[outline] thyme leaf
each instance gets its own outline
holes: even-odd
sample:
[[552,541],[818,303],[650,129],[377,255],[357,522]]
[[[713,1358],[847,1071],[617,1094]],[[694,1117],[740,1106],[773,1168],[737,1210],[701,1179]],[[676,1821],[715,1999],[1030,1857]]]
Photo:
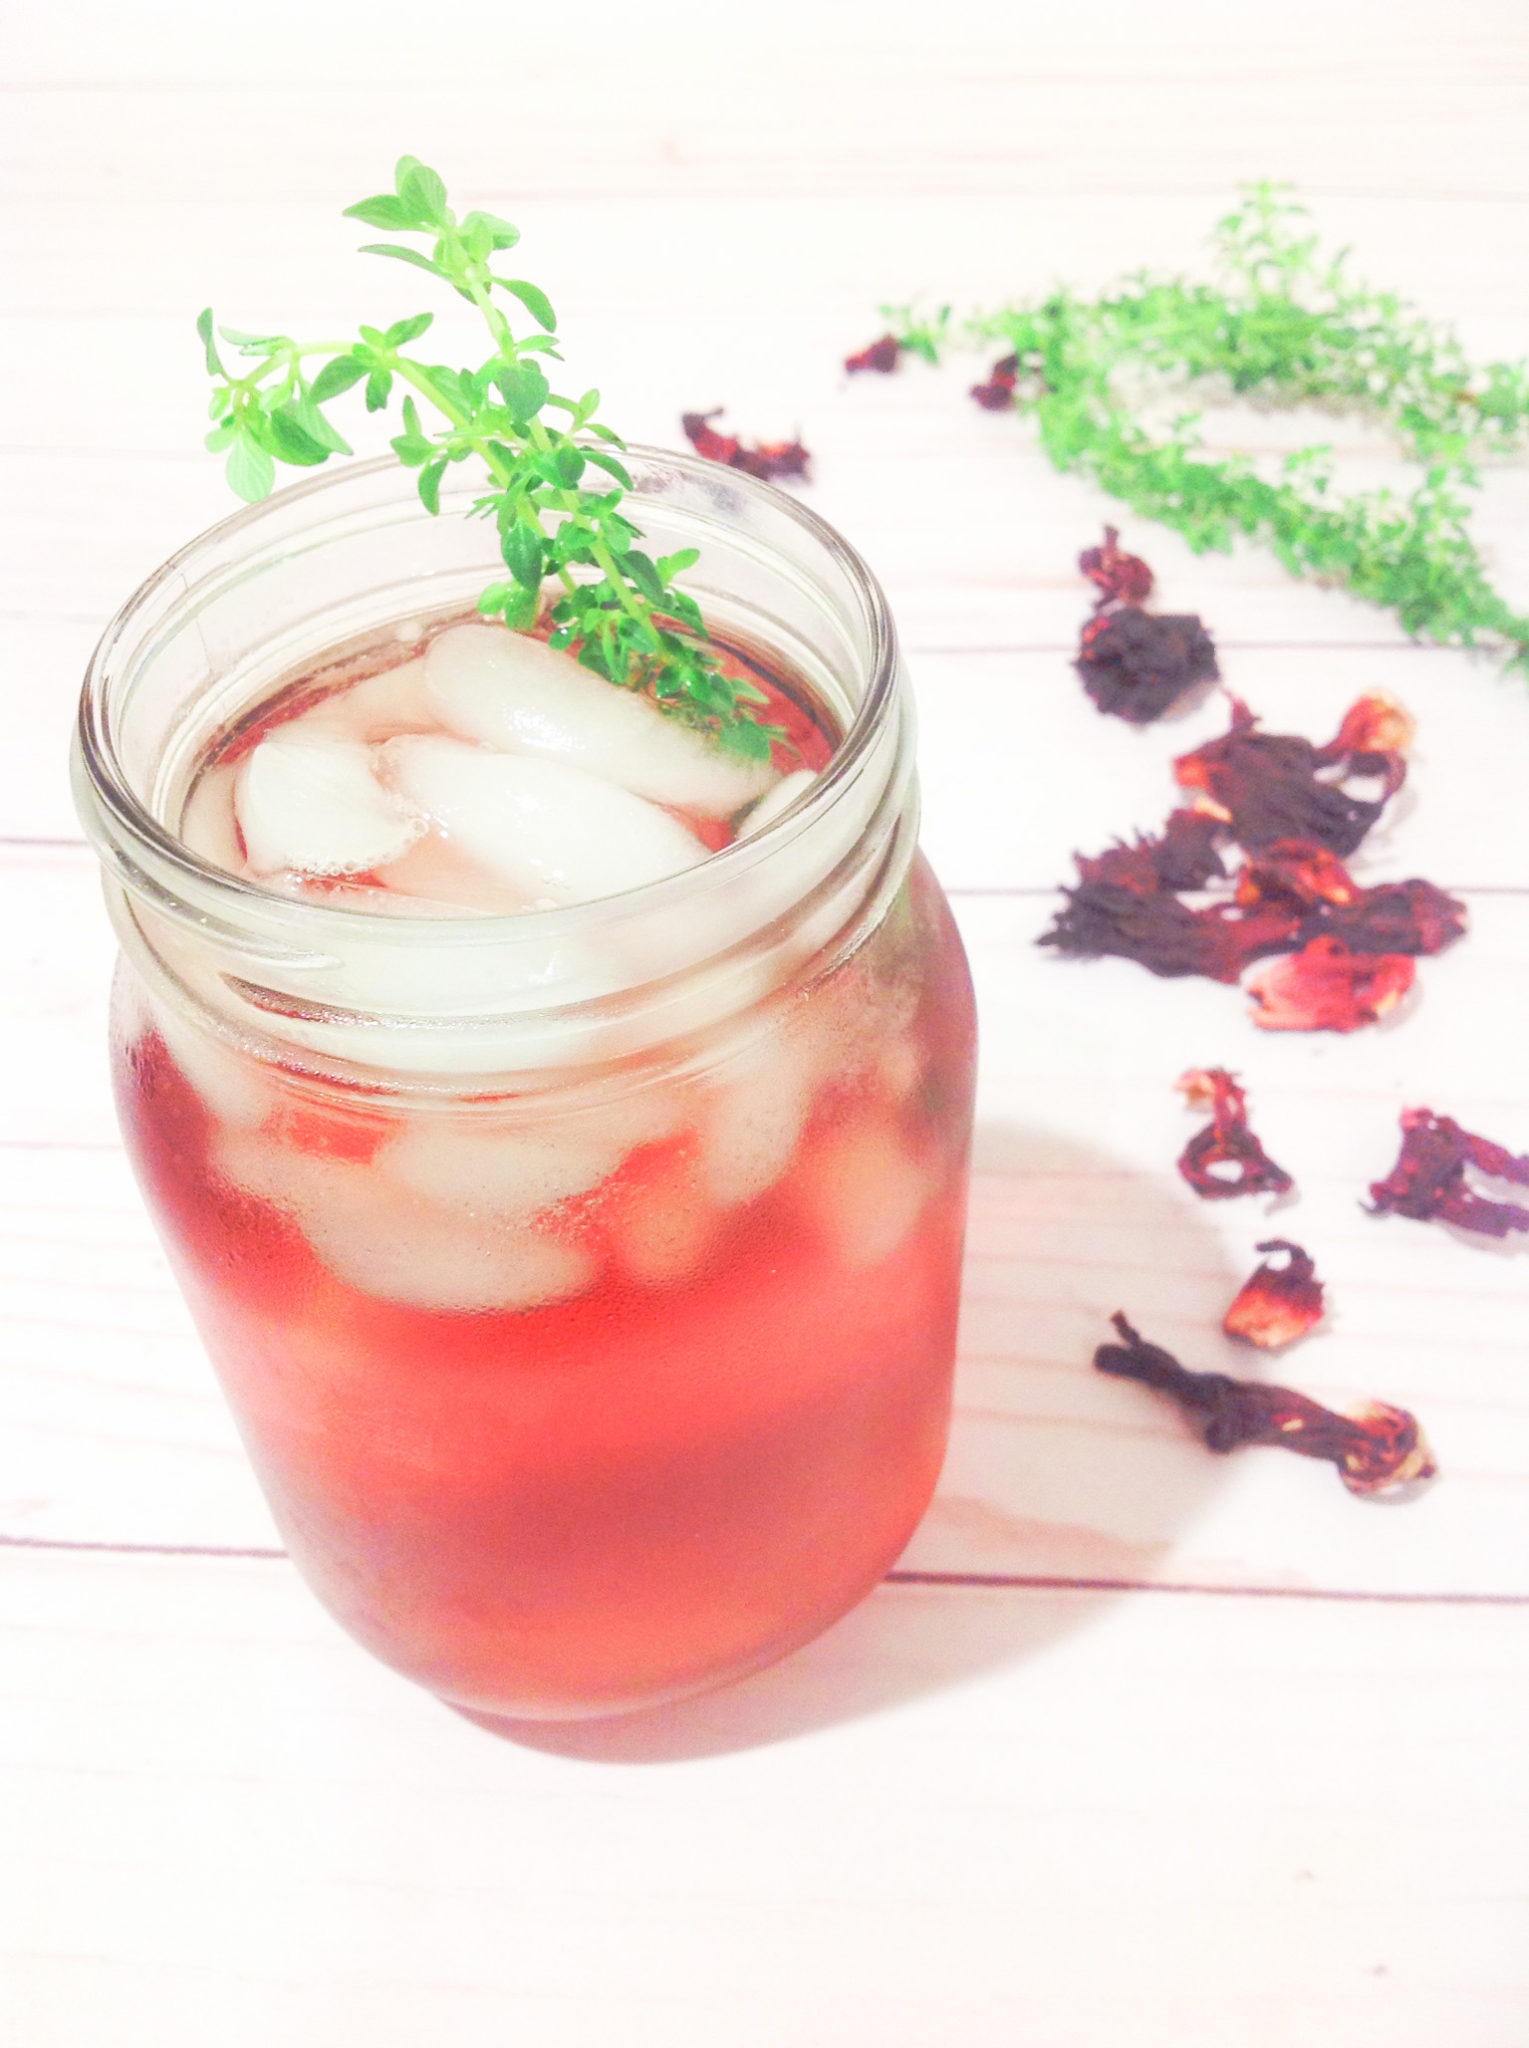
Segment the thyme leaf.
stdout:
[[[282,334],[253,335],[215,325],[210,308],[195,323],[213,385],[208,446],[226,454],[227,479],[237,495],[253,503],[271,492],[279,463],[305,469],[351,451],[324,409],[360,383],[367,413],[386,412],[400,396],[392,448],[400,463],[417,471],[420,502],[435,516],[447,468],[467,460],[487,473],[473,512],[494,522],[508,578],[493,580],[478,597],[478,612],[524,630],[546,613],[552,646],[573,649],[582,664],[619,686],[643,692],[669,714],[714,734],[721,746],[746,758],[765,759],[780,729],[761,723],[754,708],[768,700],[755,684],[728,676],[706,641],[701,612],[674,579],[696,560],[692,550],[654,559],[637,545],[643,536],[620,507],[632,480],[616,454],[625,444],[596,417],[600,394],[592,389],[575,401],[553,394],[543,363],[560,360],[553,307],[537,285],[498,273],[495,260],[520,240],[514,225],[480,209],[457,218],[438,173],[406,155],[397,163],[393,191],[364,199],[344,211],[373,229],[426,238],[428,252],[394,240],[363,245],[363,251],[421,268],[474,306],[488,329],[492,350],[475,368],[431,363],[408,351],[433,323],[429,312],[405,317],[383,330],[362,324],[355,337],[301,342]],[[541,330],[517,336],[503,299]],[[218,337],[244,362],[231,370],[219,354]]]

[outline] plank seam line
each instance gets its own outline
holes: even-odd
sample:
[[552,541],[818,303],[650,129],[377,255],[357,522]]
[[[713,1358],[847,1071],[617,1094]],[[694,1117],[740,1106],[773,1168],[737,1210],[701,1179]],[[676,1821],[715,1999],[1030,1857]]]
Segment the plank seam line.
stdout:
[[1307,1601],[1416,1605],[1529,1607],[1529,1593],[1453,1591],[1442,1592],[1350,1589],[1291,1586],[1219,1585],[1106,1577],[895,1570],[887,1574],[885,1583],[963,1589],[1091,1591]]
[[[945,883],[945,894],[952,898],[1037,900],[1057,898],[1069,884],[994,885]],[[57,850],[87,851],[91,843],[83,837],[0,834],[0,851]],[[1529,884],[1453,883],[1442,885],[1460,896],[1529,897]]]
[[[903,1569],[889,1572],[882,1583],[956,1589],[1134,1593],[1429,1606],[1529,1606],[1529,1593],[1369,1591],[1354,1589],[1220,1585],[1083,1576],[920,1571]],[[127,1555],[290,1562],[289,1553],[271,1546],[185,1545],[40,1537],[0,1532],[0,1548],[76,1554]]]

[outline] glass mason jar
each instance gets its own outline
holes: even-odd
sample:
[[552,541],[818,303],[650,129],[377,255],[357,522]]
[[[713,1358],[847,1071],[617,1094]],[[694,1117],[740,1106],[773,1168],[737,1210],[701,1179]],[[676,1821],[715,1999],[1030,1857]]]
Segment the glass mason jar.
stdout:
[[756,1669],[815,1635],[871,1589],[903,1548],[935,1486],[948,1426],[973,1083],[974,1013],[962,949],[940,889],[918,854],[909,702],[885,599],[861,560],[831,529],[776,489],[691,457],[637,449],[630,509],[653,550],[700,549],[687,581],[717,638],[817,702],[841,735],[829,767],[777,821],[680,875],[569,909],[394,917],[258,889],[218,866],[186,803],[215,737],[298,678],[345,682],[400,661],[444,620],[464,617],[495,570],[494,539],[461,484],[432,519],[392,461],[348,465],[228,518],[158,570],[107,629],[85,681],[76,752],[77,792],[122,948],[111,1037],[116,1088],[129,1152],[284,1539],[318,1597],[377,1656],[454,1704],[510,1720],[619,1714],[681,1696]]

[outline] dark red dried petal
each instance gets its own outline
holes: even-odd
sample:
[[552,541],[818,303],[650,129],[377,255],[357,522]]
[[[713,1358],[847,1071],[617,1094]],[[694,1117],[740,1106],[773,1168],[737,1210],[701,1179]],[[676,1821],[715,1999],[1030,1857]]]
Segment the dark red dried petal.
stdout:
[[867,347],[844,358],[844,368],[848,373],[873,372],[884,375],[892,373],[898,365],[903,345],[894,335],[887,333]]
[[[1176,1164],[1183,1178],[1204,1199],[1226,1199],[1246,1194],[1285,1193],[1295,1185],[1291,1176],[1269,1157],[1248,1124],[1245,1092],[1227,1069],[1189,1070],[1176,1083],[1191,1107],[1211,1109],[1212,1121],[1188,1141]],[[1231,1173],[1217,1173],[1216,1167],[1232,1167]]]
[[1365,888],[1354,882],[1341,862],[1323,847],[1283,840],[1250,857],[1238,874],[1235,900],[1245,907],[1272,905],[1301,910],[1303,944],[1327,933],[1342,940],[1353,954],[1435,954],[1463,935],[1467,918],[1466,905],[1420,878]]
[[1249,857],[1238,875],[1236,900],[1246,905],[1281,902],[1306,910],[1329,905],[1348,905],[1358,900],[1364,892],[1352,879],[1341,861],[1325,847],[1300,840],[1279,840]]
[[1433,955],[1454,942],[1466,931],[1467,906],[1426,881],[1417,878],[1364,890],[1355,903],[1327,911],[1322,924],[1357,954]]
[[1217,1372],[1192,1372],[1165,1350],[1144,1341],[1122,1313],[1111,1318],[1121,1343],[1099,1345],[1094,1356],[1095,1369],[1151,1387],[1176,1403],[1209,1449],[1222,1454],[1249,1443],[1273,1446],[1334,1463],[1347,1489],[1363,1496],[1433,1478],[1436,1467],[1415,1418],[1405,1410],[1373,1403],[1350,1416],[1341,1415],[1294,1391]]
[[708,423],[719,416],[724,407],[705,414],[689,413],[682,415],[682,428],[694,448],[704,457],[764,480],[787,476],[807,476],[810,457],[800,441],[748,446],[735,437],[722,434]]
[[1324,1311],[1324,1287],[1316,1278],[1314,1263],[1302,1247],[1286,1240],[1269,1240],[1256,1246],[1260,1253],[1284,1256],[1284,1264],[1277,1265],[1265,1258],[1239,1291],[1224,1317],[1223,1328],[1229,1337],[1264,1350],[1281,1349],[1303,1336],[1321,1319]]
[[[1401,753],[1359,757],[1340,749],[1337,741],[1321,749],[1299,736],[1261,733],[1247,707],[1234,699],[1232,725],[1227,734],[1176,760],[1173,771],[1181,786],[1202,791],[1245,848],[1254,852],[1286,840],[1310,841],[1344,858],[1356,849],[1406,774]],[[1347,765],[1348,772],[1383,773],[1383,793],[1376,799],[1356,798],[1319,771]]]
[[1224,830],[1215,818],[1183,808],[1172,813],[1161,836],[1138,835],[1133,845],[1118,843],[1097,856],[1074,856],[1084,885],[1113,884],[1147,897],[1165,891],[1197,891],[1212,879],[1224,876],[1225,869],[1217,846]]
[[751,449],[744,446],[734,464],[750,475],[766,480],[795,476],[807,479],[809,475],[810,455],[799,439],[780,443],[761,443]]
[[1246,1092],[1231,1072],[1223,1068],[1185,1070],[1174,1085],[1185,1096],[1187,1107],[1211,1110],[1218,1129],[1244,1124],[1246,1120]]
[[1158,861],[1159,843],[1151,838],[1139,835],[1133,845],[1118,843],[1096,856],[1074,856],[1084,888],[1107,886],[1123,888],[1143,897],[1159,894],[1163,886]]
[[1467,1166],[1491,1179],[1529,1187],[1529,1156],[1514,1156],[1501,1146],[1465,1130],[1453,1120],[1421,1107],[1401,1112],[1403,1138],[1399,1158],[1388,1176],[1370,1186],[1374,1214],[1394,1213],[1420,1220],[1440,1219],[1471,1231],[1501,1239],[1529,1228],[1529,1209],[1515,1203],[1494,1201],[1476,1192],[1467,1177]]
[[1411,955],[1354,953],[1337,937],[1326,934],[1310,941],[1301,951],[1265,966],[1247,985],[1254,1000],[1253,1022],[1265,1030],[1327,1030],[1346,1033],[1375,1022],[1391,1010],[1412,987],[1416,969]]
[[1160,839],[1154,843],[1154,858],[1161,886],[1169,890],[1191,891],[1201,889],[1211,880],[1225,877],[1226,870],[1219,850],[1225,827],[1212,815],[1181,807],[1171,813]]
[[1341,765],[1347,775],[1380,775],[1389,795],[1405,780],[1405,758],[1415,735],[1415,720],[1397,701],[1380,692],[1359,698],[1345,714],[1336,737],[1318,752],[1324,765]]
[[684,413],[681,422],[683,431],[697,453],[708,459],[730,465],[734,462],[740,450],[740,444],[736,438],[722,434],[710,426],[709,421],[720,416],[724,408],[716,408],[708,413]]
[[1155,615],[1125,604],[1118,609],[1097,613],[1083,629],[1076,664],[1086,691],[1099,710],[1141,725],[1156,719],[1193,685],[1218,676],[1215,649],[1200,620],[1192,615]]
[[[1163,978],[1197,975],[1230,984],[1238,981],[1251,961],[1297,944],[1298,919],[1282,911],[1259,909],[1246,913],[1230,903],[1191,908],[1170,892],[1144,893],[1134,872],[1125,880],[1083,880],[1078,887],[1064,891],[1066,901],[1050,930],[1037,941],[1068,957],[1091,958],[1117,956],[1133,959]],[[1136,850],[1119,849],[1124,863],[1134,863]]]
[[1151,592],[1154,580],[1151,570],[1144,561],[1120,549],[1118,545],[1118,530],[1111,526],[1105,526],[1103,545],[1085,550],[1079,555],[1078,566],[1082,573],[1096,585],[1100,594],[1095,602],[1098,607],[1114,602],[1140,606]]
[[1018,356],[1010,353],[993,364],[988,382],[971,387],[970,396],[985,409],[994,410],[1007,409],[1013,405],[1018,378]]

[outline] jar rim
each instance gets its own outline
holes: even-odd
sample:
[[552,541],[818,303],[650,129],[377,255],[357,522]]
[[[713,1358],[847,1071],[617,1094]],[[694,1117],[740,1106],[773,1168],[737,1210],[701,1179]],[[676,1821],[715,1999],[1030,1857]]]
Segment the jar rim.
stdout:
[[[132,592],[106,626],[86,666],[75,743],[89,798],[79,805],[90,837],[131,881],[144,876],[146,859],[160,888],[182,879],[204,904],[224,906],[229,917],[278,913],[287,932],[320,950],[388,922],[390,944],[426,951],[436,944],[491,946],[512,934],[556,941],[692,898],[700,878],[720,886],[763,863],[830,812],[854,780],[888,713],[897,704],[899,663],[895,628],[881,584],[853,546],[826,520],[771,483],[730,468],[720,470],[728,488],[787,517],[819,546],[855,600],[870,656],[865,690],[830,761],[809,790],[766,828],[708,856],[700,867],[585,903],[502,914],[422,914],[393,920],[384,913],[277,894],[204,860],[166,828],[137,794],[118,754],[108,699],[111,659],[156,597],[227,541],[260,530],[262,522],[300,503],[391,472],[412,486],[413,476],[390,455],[353,461],[285,487],[205,528],[159,564]],[[715,482],[720,465],[692,453],[633,442],[624,452],[635,462],[656,464],[696,481]]]

